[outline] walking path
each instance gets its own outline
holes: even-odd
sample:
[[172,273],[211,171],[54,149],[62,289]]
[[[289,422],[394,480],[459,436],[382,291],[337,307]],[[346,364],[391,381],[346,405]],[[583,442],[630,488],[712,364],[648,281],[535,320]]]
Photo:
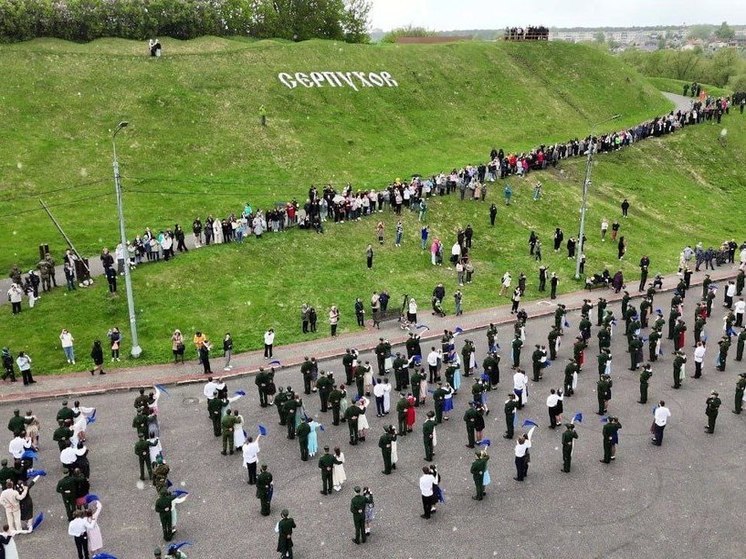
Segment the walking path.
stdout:
[[[167,385],[204,382],[205,377],[198,362],[194,360],[181,364],[163,364],[113,370],[105,376],[91,376],[88,372],[54,376],[38,376],[36,385],[25,387],[19,382],[12,385],[3,383],[0,403],[29,401],[67,396],[88,395],[128,390],[157,383]],[[404,344],[409,333],[401,329],[396,321],[383,322],[380,330],[368,326],[363,330],[339,336],[275,347],[274,359],[279,360],[282,368],[297,366],[303,361],[304,356],[315,357],[320,361],[341,357],[347,348],[356,348],[364,358],[378,344],[380,336],[388,339],[392,345]],[[510,313],[510,304],[497,307],[441,318],[431,316],[429,310],[419,314],[419,322],[428,325],[430,329],[420,331],[424,353],[428,351],[427,344],[429,340],[439,340],[444,329],[453,330],[458,326],[466,332],[483,329],[491,323],[498,325],[512,324],[515,319]],[[553,314],[558,303],[564,303],[569,311],[580,309],[585,298],[595,301],[602,296],[612,303],[621,300],[622,294],[616,294],[611,290],[596,289],[592,293],[585,290],[560,295],[555,301],[545,300],[531,301],[522,305],[531,318]],[[260,367],[269,367],[263,356],[263,350],[234,355],[232,359],[233,371],[220,373],[223,361],[218,350],[210,361],[217,377],[232,378],[255,374]],[[735,277],[738,270],[737,265],[727,265],[710,272],[711,278],[717,282]],[[680,280],[675,273],[664,277],[662,292],[671,292]],[[704,271],[692,276],[691,285],[695,294],[704,277]],[[639,278],[628,284],[631,296],[640,297],[636,290]],[[499,339],[505,344],[512,336],[512,330],[507,333],[503,327]],[[341,362],[337,361],[331,368],[341,370]],[[667,312],[667,303],[655,303]]]

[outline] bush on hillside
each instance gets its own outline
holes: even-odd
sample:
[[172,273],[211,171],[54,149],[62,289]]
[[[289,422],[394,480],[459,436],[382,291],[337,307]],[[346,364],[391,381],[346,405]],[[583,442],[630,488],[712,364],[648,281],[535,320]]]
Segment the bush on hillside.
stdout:
[[384,43],[396,43],[399,37],[425,37],[436,36],[437,33],[422,27],[415,27],[409,24],[408,26],[397,28],[385,34],[381,40]]
[[303,2],[291,0],[12,0],[0,0],[0,42],[13,42],[42,37],[54,37],[74,41],[89,41],[103,37],[116,37],[141,40],[158,36],[167,36],[184,40],[206,35],[225,36],[247,36],[259,38],[279,38],[298,41],[319,38],[359,42],[367,42],[367,19],[370,6],[368,0],[311,0]]

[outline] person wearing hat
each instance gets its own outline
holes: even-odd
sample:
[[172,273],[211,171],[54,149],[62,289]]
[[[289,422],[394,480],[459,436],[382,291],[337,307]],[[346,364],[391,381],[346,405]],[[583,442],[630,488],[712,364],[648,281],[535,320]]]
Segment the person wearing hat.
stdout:
[[321,494],[328,495],[332,493],[333,483],[333,465],[341,463],[334,456],[330,454],[330,450],[328,446],[324,446],[324,453],[320,458],[318,462],[318,466],[321,470],[322,486]]
[[295,438],[296,434],[296,414],[301,405],[300,395],[289,396],[291,397],[286,396],[286,400],[283,404],[283,409],[286,421],[287,429],[287,438],[291,440]]
[[56,487],[56,492],[60,494],[63,500],[63,504],[66,512],[68,521],[73,520],[73,514],[76,509],[76,490],[78,486],[78,480],[71,471],[66,476],[60,479]]
[[469,448],[474,448],[475,442],[476,425],[480,415],[475,402],[469,402],[469,407],[464,414],[463,419],[466,424],[467,436],[468,441],[466,447]]
[[170,472],[170,466],[164,462],[163,457],[160,453],[156,458],[155,463],[156,464],[153,470],[153,477],[152,475],[153,484],[157,491],[167,487],[168,483],[168,475]]
[[673,377],[674,383],[671,388],[678,389],[681,387],[681,382],[684,378],[685,374],[684,370],[686,361],[686,355],[682,351],[678,350],[675,353],[673,364]]
[[236,416],[232,414],[230,409],[228,409],[220,421],[222,438],[222,446],[223,446],[221,454],[225,456],[229,451],[232,456],[234,453],[233,434],[237,420]]
[[159,515],[163,533],[163,537],[166,542],[171,541],[174,533],[174,530],[172,526],[172,502],[176,497],[168,492],[168,490],[165,486],[160,489],[158,498],[155,503],[155,510]]
[[68,419],[72,421],[74,418],[74,414],[73,410],[68,407],[68,400],[63,400],[61,405],[63,405],[57,413],[56,418],[59,421],[61,418],[63,421]]
[[0,462],[0,487],[4,487],[8,480],[15,482],[18,480],[18,472],[16,469],[8,467],[8,460],[3,458]]
[[340,387],[334,386],[330,393],[328,397],[328,403],[332,410],[333,419],[332,424],[337,427],[340,423],[340,418],[341,402],[343,398],[343,390],[341,384]]
[[273,490],[273,476],[268,470],[267,464],[262,464],[260,472],[256,480],[257,489],[256,490],[256,496],[260,501],[261,508],[260,512],[262,516],[268,516],[270,513],[270,506]]
[[392,468],[392,444],[396,436],[393,426],[384,427],[384,432],[379,439],[378,445],[381,450],[384,464],[384,470],[381,472],[386,475],[390,475]]
[[277,552],[281,553],[280,559],[292,559],[293,555],[292,549],[294,544],[293,545],[292,537],[293,529],[297,527],[293,518],[289,516],[289,512],[286,508],[281,511],[281,520],[278,522],[275,530],[278,534],[278,539]]
[[425,460],[429,462],[433,461],[434,447],[437,441],[435,428],[436,424],[435,416],[435,412],[431,411],[427,411],[427,418],[423,424],[422,430],[423,432],[423,441],[425,449]]
[[150,447],[159,444],[156,442],[152,442],[146,439],[144,433],[138,433],[138,440],[135,444],[134,451],[139,460],[140,476],[140,480],[144,481],[145,477],[144,476],[145,468],[147,468],[148,474],[148,479],[152,480],[153,476],[153,471],[152,464],[149,457],[150,453]]
[[484,492],[484,475],[486,470],[489,457],[485,451],[479,451],[475,453],[476,459],[471,463],[470,472],[472,474],[476,489],[476,495],[471,498],[479,501],[483,500]]
[[444,388],[442,382],[438,382],[438,387],[433,393],[433,399],[435,411],[435,421],[437,424],[441,424],[443,419],[443,415],[446,395],[450,392]]
[[352,513],[355,530],[355,537],[351,540],[356,544],[366,543],[365,521],[365,517],[364,513],[366,504],[366,498],[361,493],[361,489],[358,485],[353,488],[355,494],[351,500],[350,509]]
[[736,385],[735,394],[735,406],[732,412],[736,414],[740,414],[742,410],[743,401],[746,390],[746,373],[740,373],[739,378]]
[[578,439],[578,435],[574,428],[574,424],[570,423],[566,423],[566,430],[562,435],[563,472],[569,473],[571,469],[571,461],[573,448],[575,439]]
[[328,412],[329,398],[330,394],[334,386],[334,382],[333,373],[322,371],[318,374],[320,375],[316,383],[315,388],[318,392],[320,400],[320,412]]
[[611,389],[613,382],[608,375],[602,375],[597,383],[597,394],[598,408],[597,415],[604,415],[606,412],[608,404],[611,398]]
[[717,365],[716,369],[721,372],[725,370],[727,356],[730,346],[730,339],[728,335],[724,335],[722,339],[718,343],[719,349],[717,361]]
[[299,442],[301,459],[303,461],[308,461],[309,456],[308,441],[311,430],[310,423],[312,419],[308,417],[301,422],[296,431],[296,434]]
[[20,416],[20,410],[16,409],[13,413],[14,414],[9,421],[7,428],[12,432],[14,436],[18,436],[21,432],[25,430],[25,423],[24,418]]
[[717,391],[712,391],[710,396],[706,399],[706,414],[708,418],[708,424],[705,428],[705,433],[714,434],[716,421],[719,412],[719,408],[722,402]]
[[354,446],[358,444],[358,416],[364,412],[356,405],[350,405],[345,409],[344,416],[345,420],[347,423],[349,431],[349,444]]

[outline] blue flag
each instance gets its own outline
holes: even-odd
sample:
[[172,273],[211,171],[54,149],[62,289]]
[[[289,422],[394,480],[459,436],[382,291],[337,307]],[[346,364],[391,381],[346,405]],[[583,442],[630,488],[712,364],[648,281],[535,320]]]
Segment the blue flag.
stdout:
[[497,350],[501,350],[501,348],[499,344],[500,343],[496,343],[495,345]]
[[93,494],[88,494],[90,495],[86,495],[85,500],[86,504],[90,504],[92,502],[96,501],[100,501],[99,497],[97,495]]
[[416,329],[422,329],[429,330],[429,327],[423,323],[416,325]]
[[22,459],[29,460],[34,460],[38,458],[38,456],[36,452],[32,450],[28,450],[24,451],[21,457]]
[[269,362],[270,367],[271,366],[281,366],[281,362],[278,360],[273,360]]
[[484,439],[480,441],[479,440],[477,444],[481,446],[485,446],[487,447],[491,446],[491,443],[490,439]]
[[461,327],[457,326],[454,330],[454,338],[463,332],[463,330]]
[[422,361],[422,356],[418,355],[416,355],[413,357],[413,361],[415,365],[419,365]]
[[26,472],[28,478],[32,478],[37,476],[41,476],[43,477],[47,475],[46,471],[39,469],[40,470],[32,469],[31,469]]
[[325,429],[322,423],[321,425],[320,423],[319,427],[320,431],[325,432]]
[[582,423],[583,419],[583,414],[580,412],[576,412],[572,419],[572,423],[579,422],[577,423]]
[[170,395],[164,385],[160,384],[155,384],[154,386],[157,390],[170,397]]
[[732,327],[729,327],[727,330],[727,334],[730,336],[735,336],[736,334]]
[[609,419],[608,416],[605,415],[601,417],[600,420],[601,423],[608,423]]
[[484,381],[489,381],[489,375],[485,373],[482,373],[480,377],[481,380]]
[[663,315],[663,312],[661,308],[657,308],[655,311],[657,314],[662,315]]
[[193,544],[192,542],[188,541],[184,541],[178,543],[169,545],[168,550],[169,554],[173,554],[177,551],[182,547],[192,546]]
[[263,436],[267,436],[268,434],[268,429],[264,426],[261,424],[259,424],[258,427],[259,434]]
[[246,394],[246,392],[242,390],[238,390],[234,392],[234,396],[245,396]]
[[570,327],[570,323],[565,318],[564,325],[565,328],[569,328]]
[[517,427],[519,423],[519,419],[517,414],[514,414],[513,425],[515,429]]
[[186,495],[190,494],[189,493],[189,492],[184,490],[176,489],[177,490],[173,490],[172,493],[173,495],[178,497]]
[[537,427],[538,425],[537,423],[530,419],[525,419],[522,424],[522,427]]
[[655,412],[658,406],[653,405],[655,406],[652,407],[652,414],[655,415]]
[[41,511],[34,519],[32,523],[32,530],[36,530],[37,527],[42,523],[44,519],[44,515]]
[[92,559],[117,559],[116,557],[110,554],[102,552],[103,553],[99,553],[92,556]]
[[96,410],[94,410],[93,414],[90,416],[86,418],[86,425],[91,424],[96,422]]
[[166,482],[166,487],[169,488],[173,486],[173,482],[172,484],[171,480],[167,479]]

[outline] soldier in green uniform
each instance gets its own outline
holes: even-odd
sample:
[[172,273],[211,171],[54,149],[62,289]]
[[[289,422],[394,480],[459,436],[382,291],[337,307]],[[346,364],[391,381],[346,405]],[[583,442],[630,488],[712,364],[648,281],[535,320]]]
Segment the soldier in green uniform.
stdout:
[[142,433],[147,436],[148,430],[148,421],[147,408],[139,408],[136,415],[133,420],[132,426],[136,431],[138,435]]
[[746,389],[746,373],[740,373],[739,378],[736,385],[735,394],[735,406],[732,412],[736,414],[740,414],[742,410],[743,400]]
[[311,418],[307,418],[304,420],[302,420],[296,431],[296,434],[299,442],[301,459],[303,461],[307,461],[309,457],[308,444],[308,438],[310,434],[311,430],[310,424]]
[[399,399],[396,405],[398,425],[398,432],[399,436],[405,436],[407,433],[407,427],[406,422],[407,410],[409,409],[410,405],[405,395],[402,392],[399,396]]
[[342,359],[342,362],[346,377],[346,384],[351,385],[353,381],[353,370],[354,356],[349,348],[345,350],[345,354]]
[[612,357],[609,351],[602,348],[597,358],[598,366],[598,375],[600,376],[606,373],[607,362],[611,361]]
[[650,364],[645,364],[640,374],[640,398],[637,403],[643,404],[647,404],[648,394],[648,389],[649,381],[652,376],[652,369]]
[[442,382],[438,382],[438,387],[433,393],[433,399],[435,411],[435,420],[437,424],[441,424],[443,417],[443,410],[445,398],[447,394],[447,390],[443,388]]
[[149,456],[150,452],[149,450],[151,446],[157,446],[156,442],[151,442],[145,438],[145,434],[139,433],[138,436],[138,440],[135,444],[134,451],[139,460],[140,476],[140,480],[144,480],[145,468],[148,472],[148,479],[152,480],[153,476],[153,471]]
[[3,458],[0,462],[0,487],[5,487],[7,481],[11,480],[14,484],[18,479],[18,472],[13,468],[8,467],[8,460]]
[[255,384],[257,387],[259,397],[260,405],[263,408],[269,406],[268,400],[268,396],[267,389],[269,382],[268,373],[261,366],[255,378]]
[[354,375],[356,389],[358,398],[364,396],[364,386],[365,374],[367,370],[365,366],[361,364],[356,367]]
[[392,445],[393,437],[388,427],[384,427],[384,432],[379,439],[378,445],[381,450],[384,464],[384,470],[381,472],[386,475],[390,475],[392,468]]
[[283,387],[281,386],[278,388],[278,392],[274,399],[274,404],[277,408],[279,420],[279,424],[283,426],[287,425],[285,412],[284,407],[285,402],[288,400],[288,397],[292,397],[292,392],[290,391],[290,387],[288,387],[288,392],[285,392]]
[[515,394],[510,392],[504,406],[506,426],[506,431],[503,438],[512,439],[514,435],[514,426],[515,416],[518,405]]
[[542,363],[542,359],[545,355],[541,348],[539,344],[535,345],[535,349],[532,353],[532,365],[533,381],[538,382],[541,377]]
[[358,417],[362,412],[358,405],[349,405],[344,412],[344,416],[348,426],[350,442],[348,443],[353,446],[358,444]]
[[343,391],[339,387],[334,386],[328,397],[328,402],[331,407],[332,411],[333,419],[332,424],[337,427],[340,423],[340,417],[341,401],[343,397]]
[[488,345],[488,352],[494,353],[493,352],[497,351],[497,347],[496,340],[498,332],[497,327],[491,322],[486,333]]
[[321,470],[322,486],[321,494],[326,495],[331,494],[333,485],[332,477],[333,471],[333,465],[341,463],[334,456],[330,454],[328,446],[324,446],[324,453],[320,458],[318,462],[318,466]]
[[278,535],[278,541],[277,550],[280,554],[280,559],[293,559],[293,544],[292,537],[293,529],[297,527],[292,517],[289,517],[289,512],[287,509],[283,509],[281,513],[281,520],[277,523]]
[[299,394],[295,396],[286,400],[283,405],[283,409],[285,416],[287,427],[287,438],[291,440],[295,438],[296,434],[296,416],[298,409],[301,405]]
[[717,391],[712,391],[710,396],[706,399],[706,415],[708,419],[708,424],[705,428],[705,433],[713,434],[715,430],[715,426],[720,407],[722,402]]
[[718,343],[719,348],[718,352],[717,365],[716,369],[721,372],[725,370],[727,355],[729,350],[730,344],[730,340],[728,335],[725,335]]
[[134,403],[134,408],[137,410],[144,407],[148,407],[150,403],[150,397],[145,394],[145,388],[138,388],[139,395],[135,398]]
[[554,313],[554,325],[555,329],[559,331],[562,325],[562,320],[566,313],[566,305],[559,303]]
[[737,348],[735,360],[741,362],[742,361],[744,350],[744,346],[746,343],[746,328],[742,328],[737,338]]
[[328,410],[329,396],[334,386],[334,380],[330,373],[326,373],[325,371],[321,371],[315,387],[318,391],[320,402],[320,412],[327,412]]
[[657,346],[658,342],[661,338],[660,330],[653,328],[649,335],[648,339],[649,349],[649,361],[653,362],[657,361]]
[[578,439],[578,435],[574,428],[574,424],[566,424],[566,430],[562,435],[563,472],[569,473],[571,469],[571,462],[574,440]]
[[176,497],[168,492],[167,488],[163,487],[159,492],[159,496],[155,503],[155,511],[159,514],[163,535],[165,541],[171,541],[174,533],[174,530],[172,524],[172,502]]
[[475,444],[475,424],[479,417],[479,413],[475,406],[475,402],[470,402],[469,407],[466,411],[463,418],[466,425],[468,444],[465,446],[469,448],[474,448]]
[[641,355],[643,355],[643,343],[642,339],[638,336],[634,336],[629,344],[630,359],[631,363],[630,370],[635,372],[639,366],[639,362],[641,359]]
[[621,300],[621,315],[623,318],[626,317],[629,304],[631,297],[627,290],[623,290],[623,296]]
[[256,492],[256,496],[260,501],[261,509],[260,511],[262,516],[268,516],[270,513],[270,505],[273,489],[273,477],[271,473],[267,471],[267,465],[263,464],[261,467],[261,471],[257,477],[256,483],[257,487]]
[[706,320],[701,314],[697,314],[694,324],[694,341],[695,346],[697,342],[701,341],[701,335],[704,328],[706,324]]
[[470,468],[470,472],[472,475],[476,490],[476,495],[471,498],[479,501],[483,500],[484,494],[484,475],[489,457],[486,452],[480,451],[475,453],[476,457],[472,463]]
[[580,321],[578,326],[583,340],[587,342],[591,336],[591,332],[592,324],[587,314],[583,314]]
[[60,479],[56,487],[56,492],[60,494],[62,498],[64,507],[69,521],[73,520],[73,515],[76,509],[76,491],[78,484],[76,477],[71,472],[68,475]]
[[436,427],[435,414],[433,411],[428,411],[426,420],[423,424],[423,439],[425,450],[425,460],[429,462],[433,460],[435,437],[435,425]]
[[68,406],[68,400],[63,400],[61,409],[57,412],[56,419],[59,420],[67,421],[66,420],[74,421],[74,412]]
[[365,522],[365,517],[364,512],[366,504],[366,498],[361,493],[361,488],[357,486],[353,488],[355,494],[351,500],[350,509],[352,513],[355,530],[355,537],[351,540],[356,544],[366,543]]
[[222,400],[217,397],[217,390],[214,394],[213,398],[208,401],[208,412],[209,412],[213,427],[213,432],[215,437],[221,437],[221,420],[223,404]]
[[597,326],[602,326],[605,313],[608,304],[606,298],[599,298],[597,305],[596,303],[597,311]]
[[415,401],[414,406],[419,408],[421,399],[420,386],[421,388],[420,382],[427,379],[427,375],[425,375],[424,370],[416,368],[412,374],[410,378],[411,386],[411,390],[413,397]]
[[23,431],[25,431],[25,425],[24,418],[20,416],[20,410],[17,409],[13,411],[13,415],[9,421],[8,428],[13,434],[15,438]]
[[678,389],[681,387],[681,381],[683,376],[683,367],[687,359],[682,350],[676,350],[673,362],[673,377],[674,383],[671,388]]
[[520,335],[517,334],[511,343],[512,359],[514,369],[520,367],[520,359],[521,349],[523,345],[523,341],[520,339]]
[[234,431],[237,419],[237,417],[231,413],[229,408],[221,421],[222,435],[222,455],[227,455],[229,450],[230,455],[234,455]]
[[395,377],[395,390],[399,391],[406,390],[408,386],[407,359],[403,358],[400,352],[397,352],[393,361],[393,365]]
[[571,358],[566,366],[564,370],[563,389],[566,396],[571,396],[575,393],[572,387],[574,379],[574,374],[579,371],[577,364],[573,358]]
[[155,489],[159,492],[164,488],[167,488],[168,482],[168,475],[170,471],[170,466],[163,461],[162,455],[158,455],[156,458],[155,466],[153,470],[153,474],[152,478]]
[[621,427],[621,425],[616,417],[610,417],[604,425],[602,429],[603,444],[604,458],[599,461],[608,464],[613,459],[612,454],[613,441],[616,437],[616,433]]
[[555,361],[557,358],[557,352],[556,354],[557,346],[557,340],[561,335],[561,329],[555,325],[553,325],[548,335],[548,344],[550,356],[550,360]]
[[597,382],[597,390],[598,410],[596,413],[599,415],[605,415],[608,403],[611,397],[611,393],[612,379],[607,375],[602,375],[600,379]]
[[304,386],[304,394],[309,395],[311,394],[312,386],[313,370],[315,362],[315,358],[310,359],[306,355],[302,364],[301,363],[300,371],[302,375]]
[[485,373],[489,378],[487,385],[487,390],[492,390],[499,382],[499,378],[500,374],[499,367],[500,356],[493,352],[489,352],[485,358],[482,365]]
[[53,439],[58,445],[60,452],[66,448],[67,448],[69,441],[73,435],[73,431],[70,427],[66,425],[64,420],[60,419],[58,422],[58,428],[54,431],[53,435]]

